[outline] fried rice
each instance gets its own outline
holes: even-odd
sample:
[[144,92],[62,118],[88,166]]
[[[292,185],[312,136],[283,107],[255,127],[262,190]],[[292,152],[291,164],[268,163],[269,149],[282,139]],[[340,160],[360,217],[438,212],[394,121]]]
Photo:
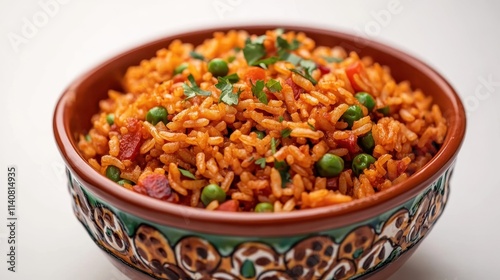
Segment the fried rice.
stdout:
[[[273,212],[290,211],[343,203],[373,195],[405,180],[429,161],[437,152],[445,137],[447,126],[439,107],[419,89],[413,89],[408,81],[395,81],[388,67],[379,64],[370,57],[359,57],[356,52],[347,53],[342,47],[319,46],[304,33],[278,29],[268,31],[260,36],[242,31],[217,32],[198,46],[176,40],[167,47],[157,51],[156,56],[128,69],[123,78],[121,91],[109,90],[108,98],[100,101],[99,112],[92,116],[89,133],[80,135],[78,148],[90,165],[98,172],[118,182],[117,186],[171,203],[214,210],[235,211],[254,211],[259,203],[270,203]],[[343,169],[324,178],[318,174],[318,163],[327,153],[343,159]],[[216,183],[225,194],[225,199],[213,200],[206,204],[201,201],[204,187]],[[228,72],[217,76],[208,67],[213,58],[221,58],[228,67]],[[356,173],[353,159],[359,154],[369,154],[375,160]],[[163,121],[148,121],[147,114],[154,107],[164,108],[168,112]],[[357,104],[363,114],[349,122],[346,112]],[[373,109],[356,97],[359,92],[367,93],[375,102]],[[117,171],[119,176],[109,177],[110,165]],[[361,141],[370,134],[373,143],[369,145]]]

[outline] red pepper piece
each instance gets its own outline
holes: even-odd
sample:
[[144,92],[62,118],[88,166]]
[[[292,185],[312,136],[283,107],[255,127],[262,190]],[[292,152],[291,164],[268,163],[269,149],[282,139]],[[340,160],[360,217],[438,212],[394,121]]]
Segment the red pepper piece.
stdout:
[[140,131],[136,131],[135,133],[128,133],[122,136],[119,143],[119,147],[120,151],[119,150],[118,158],[121,160],[134,160],[137,156],[139,154],[141,143],[142,138],[141,137]]
[[219,205],[219,206],[216,210],[222,211],[233,212],[237,212],[239,208],[239,202],[235,200],[229,200]]
[[363,90],[356,82],[354,78],[355,74],[359,75],[358,76],[364,71],[364,67],[362,63],[359,61],[357,61],[347,67],[345,71],[346,71],[346,74],[354,90],[358,91],[362,91]]
[[163,175],[154,173],[141,179],[138,183],[139,186],[143,188],[147,195],[154,198],[162,200],[168,200],[172,195],[172,190],[169,183],[168,179]]
[[293,82],[293,81],[290,76],[289,78],[286,79],[285,82],[287,84],[292,88],[294,95],[295,100],[298,100],[300,96],[304,91],[305,90]]

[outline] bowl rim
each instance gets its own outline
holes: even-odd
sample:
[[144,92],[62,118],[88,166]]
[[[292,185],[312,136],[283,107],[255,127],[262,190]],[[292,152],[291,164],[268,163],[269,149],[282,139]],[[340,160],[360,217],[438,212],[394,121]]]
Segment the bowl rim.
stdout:
[[[440,176],[447,169],[453,165],[464,139],[466,127],[466,116],[464,107],[457,93],[444,77],[427,64],[409,54],[379,42],[363,38],[364,45],[405,61],[433,80],[453,104],[448,122],[448,130],[443,144],[436,155],[422,168],[403,182],[383,191],[368,197],[341,204],[289,212],[267,214],[247,212],[231,212],[209,211],[176,204],[167,203],[121,188],[94,170],[79,153],[75,143],[71,139],[70,123],[67,111],[80,85],[100,69],[137,51],[160,42],[174,39],[179,36],[189,34],[208,37],[215,31],[259,29],[265,30],[280,27],[290,30],[302,31],[308,34],[316,34],[351,40],[359,37],[355,35],[331,28],[325,29],[316,27],[281,24],[243,24],[238,25],[210,27],[168,35],[139,45],[122,52],[100,63],[72,81],[68,88],[64,90],[55,107],[53,118],[53,130],[58,148],[67,166],[78,179],[94,194],[123,211],[150,221],[183,229],[212,233],[252,236],[256,235],[279,236],[336,228],[368,219],[360,213],[370,213],[374,216],[392,209],[395,200],[401,204],[414,197]],[[329,222],[326,226],[324,220],[328,218]],[[291,226],[298,223],[303,227]]]

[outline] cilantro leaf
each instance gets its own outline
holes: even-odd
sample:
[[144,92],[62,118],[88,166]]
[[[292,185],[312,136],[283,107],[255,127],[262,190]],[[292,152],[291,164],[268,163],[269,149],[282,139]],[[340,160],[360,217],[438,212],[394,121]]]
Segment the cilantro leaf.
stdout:
[[291,176],[289,172],[290,166],[284,161],[277,161],[275,160],[274,164],[274,168],[278,170],[280,174],[282,181],[282,188],[284,188],[288,182],[291,182]]
[[239,81],[240,79],[238,75],[236,74],[238,73],[234,73],[229,75],[228,75],[223,78],[225,78],[231,83],[233,84]]
[[294,69],[289,70],[297,74],[298,74],[307,79],[314,85],[318,83],[317,82],[311,75],[312,71],[316,69],[316,65],[314,61],[308,60],[301,60],[300,62],[300,66]]
[[241,93],[239,90],[237,94],[233,93],[233,86],[230,82],[228,78],[224,77],[218,77],[218,83],[214,86],[220,90],[221,90],[221,94],[219,100],[220,102],[224,102],[228,105],[237,105],[239,101],[239,97]]
[[255,163],[255,164],[260,165],[261,168],[265,168],[266,164],[266,159],[264,158],[260,158],[256,160]]
[[230,55],[227,59],[228,63],[229,63],[233,62],[236,58],[233,54],[231,57]]
[[184,90],[184,95],[186,95],[186,99],[189,99],[196,96],[197,95],[206,96],[210,96],[211,94],[211,92],[200,89],[196,83],[196,82],[193,76],[190,74],[188,77],[188,79],[191,84],[191,86],[188,85],[187,82],[182,85],[182,86]]
[[272,79],[271,79],[266,83],[266,87],[272,92],[278,92],[282,90],[282,87],[279,81]]
[[192,58],[200,60],[205,60],[205,57],[201,54],[194,51],[191,51],[189,54]]
[[251,90],[253,95],[261,102],[267,105],[268,103],[267,96],[265,92],[263,91],[264,87],[264,81],[262,80],[258,80],[255,85],[254,85],[252,81],[251,82],[252,87]]
[[285,50],[295,50],[299,47],[300,43],[299,41],[295,39],[290,43],[285,39],[280,36],[278,37],[276,42],[278,49]]
[[290,135],[292,131],[290,128],[286,128],[282,130],[281,133],[282,138],[288,138]]
[[327,56],[323,56],[323,57],[326,61],[330,63],[335,62],[335,63],[342,62],[343,60],[342,58]]
[[266,55],[266,51],[264,46],[262,43],[258,43],[252,42],[247,41],[243,49],[243,53],[248,65],[259,65],[255,63],[258,61]]
[[303,60],[298,64],[304,68],[310,72],[311,72],[317,68],[316,63],[314,61],[310,60]]
[[277,142],[275,138],[273,138],[275,137],[271,138],[271,148],[272,154],[275,154],[276,152]]
[[302,59],[302,58],[292,53],[289,53],[283,50],[279,50],[281,51],[278,51],[280,61],[281,60],[288,61],[294,65],[298,65]]
[[178,168],[181,174],[186,177],[189,178],[196,180],[196,178],[190,171],[180,168]]
[[254,41],[253,39],[253,43],[262,44],[263,44],[264,40],[265,42],[266,36],[267,35],[260,35],[262,36],[258,36]]
[[315,131],[316,129],[313,125],[308,122],[307,123],[308,125],[311,130]]
[[283,116],[279,116],[278,119],[278,120],[280,123],[283,122],[284,119]]
[[267,69],[267,66],[271,64],[275,63],[280,59],[277,57],[273,56],[268,58],[258,60],[254,62],[255,63],[251,65],[257,65],[261,67],[262,68]]

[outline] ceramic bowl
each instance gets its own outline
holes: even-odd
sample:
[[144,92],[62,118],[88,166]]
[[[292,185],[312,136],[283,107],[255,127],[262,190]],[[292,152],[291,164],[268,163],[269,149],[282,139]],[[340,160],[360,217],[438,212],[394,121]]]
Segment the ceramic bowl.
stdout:
[[152,278],[163,279],[322,279],[387,278],[407,260],[427,235],[443,212],[448,199],[450,178],[465,132],[465,115],[463,106],[457,94],[441,75],[414,57],[382,44],[335,31],[293,26],[282,26],[288,30],[304,31],[320,45],[339,45],[348,50],[355,50],[362,56],[370,56],[383,65],[389,66],[396,81],[409,80],[413,86],[432,96],[448,121],[449,127],[445,141],[438,153],[428,164],[404,182],[370,197],[343,204],[320,208],[265,215],[254,213],[236,213],[209,211],[171,204],[138,194],[118,186],[91,168],[76,148],[78,134],[89,129],[91,116],[98,111],[98,101],[106,97],[108,89],[120,89],[120,80],[127,67],[154,56],[156,51],[176,39],[199,45],[216,30],[243,29],[251,33],[261,34],[277,26],[237,26],[228,28],[209,29],[174,35],[142,45],[111,58],[75,80],[63,93],[55,109],[53,121],[54,132],[58,147],[67,165],[68,184],[75,214],[96,244],[108,255],[111,262],[132,279]]

